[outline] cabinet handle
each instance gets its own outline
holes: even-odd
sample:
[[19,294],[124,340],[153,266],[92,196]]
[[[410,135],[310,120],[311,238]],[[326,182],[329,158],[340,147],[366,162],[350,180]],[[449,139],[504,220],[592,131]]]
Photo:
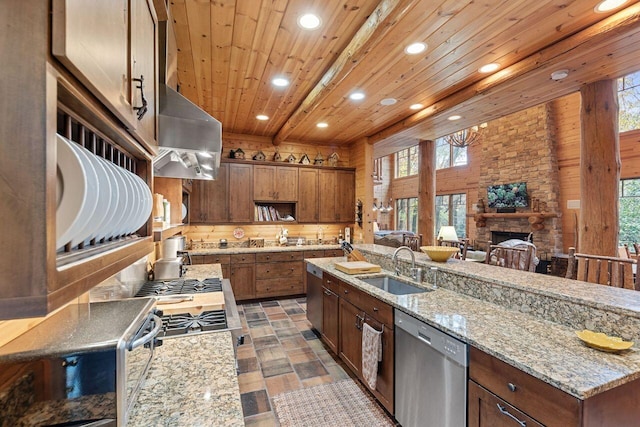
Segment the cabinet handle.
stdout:
[[266,256],[266,260],[270,260],[270,256]]
[[350,293],[349,292],[349,291],[345,289],[344,292],[346,294]]
[[148,109],[148,103],[144,95],[144,77],[142,74],[139,79],[137,78],[133,78],[132,81],[138,82],[137,89],[140,89],[141,95],[142,106],[138,107],[132,107],[136,112],[138,121],[142,120],[143,117],[146,113]]
[[362,328],[361,323],[365,319],[358,314],[356,316],[356,320],[355,327],[359,330],[363,329]]
[[333,294],[329,291],[325,289],[324,292],[325,295],[330,296]]
[[380,311],[379,310],[377,307],[373,307],[373,311],[376,312]]
[[508,388],[511,392],[515,392],[517,389],[516,385],[512,383],[508,383]]
[[519,424],[522,427],[526,427],[526,421],[519,420],[519,419],[507,411],[506,408],[497,403],[497,408],[499,409],[500,413],[509,417]]

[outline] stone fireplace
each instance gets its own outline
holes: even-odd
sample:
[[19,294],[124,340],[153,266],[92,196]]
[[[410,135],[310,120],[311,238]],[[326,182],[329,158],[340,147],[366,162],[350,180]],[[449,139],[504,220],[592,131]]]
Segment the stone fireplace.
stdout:
[[[526,241],[528,238],[530,233],[511,232],[507,231],[491,231],[491,240],[492,244],[498,244],[507,240],[514,239],[518,239]],[[532,242],[533,244],[533,237]]]
[[[526,182],[529,196],[529,207],[516,209],[516,213],[497,214],[495,209],[487,209],[488,215],[480,222],[476,221],[477,227],[477,240],[482,241],[491,241],[495,244],[493,232],[506,233],[517,233],[525,241],[530,232],[539,255],[552,254],[562,252],[562,234],[560,217],[558,169],[555,138],[555,126],[549,106],[545,104],[490,122],[480,143],[482,147],[479,186],[479,197],[483,198],[486,206],[487,186],[516,182]],[[542,212],[549,214],[546,218],[535,218],[536,213],[531,210],[534,205]],[[532,203],[535,198],[537,203]]]

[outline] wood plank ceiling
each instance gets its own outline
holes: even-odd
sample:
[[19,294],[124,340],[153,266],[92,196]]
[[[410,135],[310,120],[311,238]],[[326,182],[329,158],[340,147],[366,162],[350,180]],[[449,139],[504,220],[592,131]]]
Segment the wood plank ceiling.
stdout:
[[[606,13],[593,12],[598,0],[380,0],[171,0],[170,5],[177,37],[180,92],[222,122],[224,132],[268,137],[276,144],[284,140],[297,142],[347,144],[366,136],[376,145],[378,154],[415,143],[418,139],[438,137],[465,127],[487,121],[578,90],[581,85],[604,78],[614,78],[640,69],[640,1]],[[298,16],[311,11],[320,17],[323,23],[317,30],[304,30],[297,25]],[[403,49],[412,42],[424,42],[429,47],[421,54],[407,55]],[[551,71],[564,67],[571,72],[567,80],[555,81],[550,78]],[[482,65],[493,62],[500,63],[500,70],[489,76],[478,71]],[[283,89],[272,86],[271,80],[279,75],[288,78],[291,84]],[[351,101],[347,95],[358,89],[366,94],[365,100]],[[384,106],[379,102],[386,97],[398,100],[394,105]],[[445,119],[454,113],[464,116],[455,122]],[[416,112],[408,108],[417,102],[425,106]],[[255,119],[258,113],[270,116],[266,122]],[[329,124],[327,128],[317,128],[319,121]]]

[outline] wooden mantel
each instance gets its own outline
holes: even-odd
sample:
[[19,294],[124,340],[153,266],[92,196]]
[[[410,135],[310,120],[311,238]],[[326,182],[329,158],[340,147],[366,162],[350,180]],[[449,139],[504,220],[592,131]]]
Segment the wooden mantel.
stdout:
[[485,227],[487,218],[513,218],[511,219],[527,218],[533,231],[538,231],[544,229],[544,220],[548,218],[553,218],[559,216],[555,213],[537,212],[517,212],[515,213],[478,213],[473,215],[476,223],[476,227]]

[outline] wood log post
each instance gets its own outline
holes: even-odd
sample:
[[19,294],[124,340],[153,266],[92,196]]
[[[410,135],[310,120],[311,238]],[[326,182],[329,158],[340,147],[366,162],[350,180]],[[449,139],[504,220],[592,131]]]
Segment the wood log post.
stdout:
[[418,206],[419,210],[418,219],[418,234],[423,235],[423,245],[435,245],[435,239],[434,233],[435,221],[436,172],[435,153],[435,142],[430,140],[421,140],[419,146],[419,151],[420,155],[419,164]]
[[616,80],[604,80],[582,86],[580,169],[580,189],[581,205],[578,230],[579,252],[594,255],[617,256],[619,224],[618,191],[621,165],[619,147],[617,85]]

